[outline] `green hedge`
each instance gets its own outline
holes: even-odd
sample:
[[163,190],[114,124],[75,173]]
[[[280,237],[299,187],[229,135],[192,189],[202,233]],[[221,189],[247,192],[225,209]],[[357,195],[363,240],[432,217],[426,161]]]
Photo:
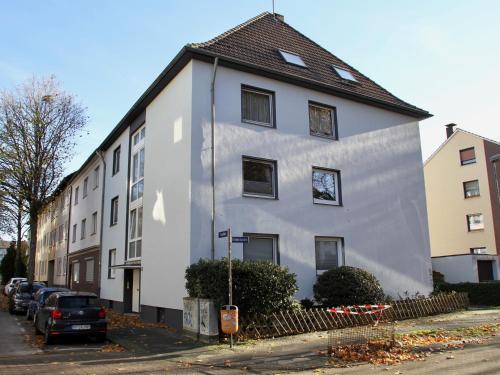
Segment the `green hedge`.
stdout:
[[[275,265],[269,262],[245,262],[238,260],[233,260],[233,304],[238,306],[241,316],[253,313],[261,313],[266,314],[283,309],[291,309],[294,302],[293,296],[297,290],[296,275],[289,272],[288,268]],[[201,260],[186,269],[186,288],[190,297],[214,299],[218,305],[224,305],[228,303],[228,259],[219,260]]]
[[490,282],[492,283],[484,283],[456,283],[458,284],[441,283],[437,284],[435,290],[437,292],[449,292],[453,291],[460,292],[467,292],[469,297],[470,305],[491,306],[500,306],[500,283]]
[[315,300],[320,304],[326,307],[347,306],[347,305],[380,303],[384,301],[385,297],[384,293],[377,279],[370,273],[362,269],[348,266],[342,266],[325,272],[319,276],[314,287],[314,292]]

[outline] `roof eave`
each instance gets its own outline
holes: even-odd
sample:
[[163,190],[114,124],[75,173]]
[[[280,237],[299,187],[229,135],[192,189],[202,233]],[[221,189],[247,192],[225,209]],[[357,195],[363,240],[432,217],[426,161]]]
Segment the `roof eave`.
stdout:
[[425,110],[418,109],[414,109],[398,105],[364,95],[356,93],[316,81],[285,73],[253,64],[237,59],[208,51],[203,49],[186,46],[185,49],[192,53],[192,57],[199,60],[212,61],[215,57],[219,57],[219,64],[225,66],[236,69],[258,74],[304,87],[313,89],[348,99],[388,110],[413,117],[419,120],[423,120],[434,116]]

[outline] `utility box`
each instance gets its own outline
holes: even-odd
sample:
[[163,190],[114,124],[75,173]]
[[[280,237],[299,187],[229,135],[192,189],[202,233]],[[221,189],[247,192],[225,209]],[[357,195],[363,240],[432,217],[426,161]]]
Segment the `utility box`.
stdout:
[[199,316],[200,316],[199,307],[199,298],[194,298],[187,297],[183,299],[183,334],[198,341],[200,331]]
[[215,306],[214,301],[210,299],[199,299],[199,341],[211,343],[219,341],[218,318],[218,310]]

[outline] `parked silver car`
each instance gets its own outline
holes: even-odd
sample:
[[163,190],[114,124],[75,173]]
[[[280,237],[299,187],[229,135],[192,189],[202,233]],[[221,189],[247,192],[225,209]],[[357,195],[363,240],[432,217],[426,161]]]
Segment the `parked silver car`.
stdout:
[[5,286],[4,291],[4,295],[6,295],[8,296],[10,292],[13,288],[16,285],[20,282],[28,281],[27,280],[26,278],[18,277],[13,277],[15,278],[11,278],[7,284]]

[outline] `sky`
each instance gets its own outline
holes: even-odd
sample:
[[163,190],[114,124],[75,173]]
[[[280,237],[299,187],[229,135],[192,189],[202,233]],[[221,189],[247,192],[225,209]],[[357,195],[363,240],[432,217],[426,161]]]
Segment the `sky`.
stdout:
[[[0,90],[9,90],[33,76],[56,76],[63,89],[77,96],[89,115],[88,134],[79,138],[75,156],[67,168],[68,172],[77,169],[106,136],[150,84],[185,44],[207,40],[264,11],[272,11],[272,0],[219,0],[215,1],[187,0],[140,1],[118,0],[32,0],[0,0]],[[275,0],[276,12],[284,15],[286,22],[400,98],[428,111],[435,116],[420,123],[423,159],[427,158],[445,139],[445,124],[454,122],[464,129],[500,142],[500,21],[500,1],[474,0],[405,1],[377,0],[349,1],[327,0]]]

